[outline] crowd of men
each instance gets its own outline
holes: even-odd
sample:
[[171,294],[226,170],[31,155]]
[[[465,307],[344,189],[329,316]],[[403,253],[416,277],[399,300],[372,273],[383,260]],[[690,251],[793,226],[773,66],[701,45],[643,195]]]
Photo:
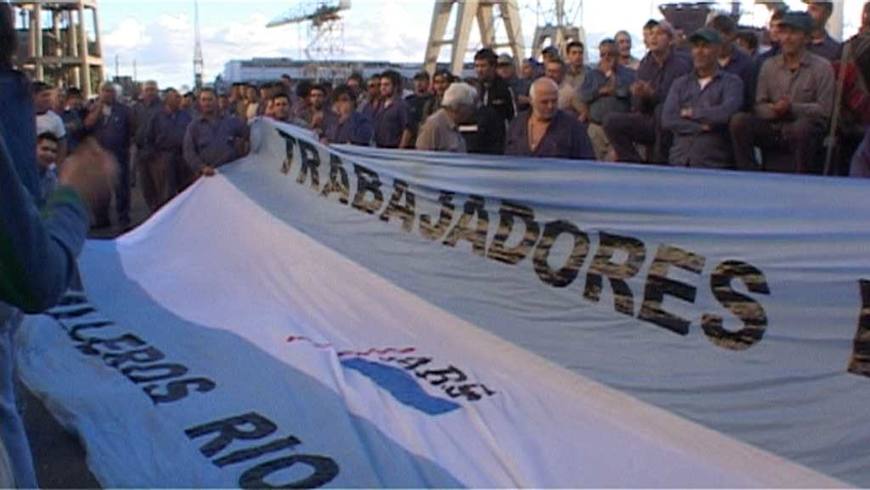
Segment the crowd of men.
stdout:
[[584,44],[572,41],[564,51],[546,48],[542,60],[525,59],[517,75],[513,58],[484,48],[474,55],[475,77],[461,81],[446,71],[414,76],[408,96],[401,75],[391,70],[365,80],[357,74],[338,87],[284,78],[258,87],[237,83],[226,95],[209,88],[183,95],[148,81],[135,105],[123,102],[113,84],[103,84],[96,100],[85,101],[80,91],[70,87],[62,95],[45,83],[32,83],[11,65],[17,39],[10,3],[0,2],[0,246],[0,424],[0,487],[33,487],[37,485],[26,433],[16,407],[14,372],[14,337],[22,312],[37,313],[54,306],[76,277],[75,262],[90,226],[108,226],[111,193],[121,231],[130,225],[130,188],[135,175],[151,210],[157,209],[201,175],[207,176],[247,152],[249,122],[261,116],[311,129],[326,144],[374,145],[385,148],[569,158],[742,170],[870,176],[870,2],[864,4],[860,33],[841,45],[824,30],[832,11],[832,2],[808,0],[806,12],[776,11],[769,25],[770,44],[764,47],[755,33],[739,31],[730,17],[718,16],[697,32],[678,33],[667,22],[649,21],[643,30],[647,53],[640,61],[631,56],[631,36],[622,31],[598,44],[600,62],[586,67]]
[[[666,21],[651,20],[643,27],[646,54],[640,61],[632,56],[632,37],[624,30],[598,43],[599,62],[586,66],[585,44],[573,40],[561,51],[553,46],[544,50],[541,59],[524,59],[518,74],[511,56],[482,48],[474,57],[475,76],[463,80],[444,70],[417,73],[408,83],[392,69],[366,79],[355,73],[340,85],[293,80],[285,74],[279,81],[256,85],[238,82],[224,94],[208,88],[183,96],[171,87],[160,92],[155,82],[145,82],[138,101],[131,106],[120,103],[113,84],[104,84],[97,99],[87,104],[75,88],[58,98],[51,87],[37,82],[33,91],[41,146],[51,147],[57,163],[89,134],[117,159],[119,168],[115,197],[119,227],[129,227],[130,179],[137,176],[148,207],[156,210],[201,175],[213,175],[215,169],[245,154],[250,121],[261,116],[310,129],[326,144],[370,145],[383,148],[584,159],[723,169],[803,173],[870,175],[866,126],[870,121],[870,71],[870,2],[864,5],[860,34],[841,45],[824,30],[833,9],[832,2],[806,0],[806,11],[777,10],[772,14],[766,43],[760,43],[757,33],[741,31],[729,15],[717,15],[695,33],[678,32]],[[103,202],[94,209],[94,227],[109,225],[109,202]],[[39,171],[50,183],[52,163],[42,163]]]

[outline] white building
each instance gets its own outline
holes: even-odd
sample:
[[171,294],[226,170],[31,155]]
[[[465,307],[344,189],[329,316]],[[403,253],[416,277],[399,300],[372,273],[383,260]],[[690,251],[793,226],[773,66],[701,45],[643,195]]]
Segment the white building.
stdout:
[[[397,71],[409,80],[423,68],[422,63],[393,63],[385,61],[325,61],[315,62],[304,60],[295,60],[287,58],[255,58],[248,60],[232,60],[225,64],[221,82],[227,84],[242,82],[259,82],[278,81],[282,75],[287,74],[294,79],[325,80],[344,80],[355,72],[359,73],[365,78],[390,69]],[[473,74],[473,68],[470,64],[466,70]]]

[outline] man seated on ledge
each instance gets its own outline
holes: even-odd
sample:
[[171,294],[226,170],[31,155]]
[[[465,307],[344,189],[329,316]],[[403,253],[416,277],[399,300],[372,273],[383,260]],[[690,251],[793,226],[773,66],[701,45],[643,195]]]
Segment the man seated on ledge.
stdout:
[[733,168],[732,148],[728,132],[730,118],[742,108],[744,96],[743,83],[739,76],[720,69],[718,59],[722,44],[722,38],[716,30],[705,28],[696,32],[689,38],[694,67],[692,72],[677,79],[673,84],[664,105],[662,119],[664,129],[673,131],[674,137],[669,160],[671,165],[680,166],[714,168]]
[[790,152],[792,157],[784,165],[774,169],[767,163],[765,170],[771,171],[804,173],[821,170],[816,158],[828,125],[834,102],[834,74],[830,61],[806,51],[813,25],[812,20],[807,13],[791,12],[783,16],[781,23],[781,53],[765,61],[758,76],[754,114],[741,113],[732,118],[730,127],[737,168],[743,170],[759,169],[754,160],[754,145],[764,149],[777,148]]
[[531,85],[530,96],[532,109],[516,117],[511,123],[508,133],[508,140],[506,154],[510,155],[594,160],[595,155],[585,127],[576,117],[558,109],[559,87],[551,78],[540,78]]

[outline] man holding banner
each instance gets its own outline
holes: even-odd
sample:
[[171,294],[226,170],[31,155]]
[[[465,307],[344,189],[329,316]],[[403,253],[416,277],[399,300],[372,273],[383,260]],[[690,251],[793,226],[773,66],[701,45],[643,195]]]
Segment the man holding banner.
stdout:
[[[24,110],[4,114],[9,120],[0,120],[0,196],[4,197],[0,211],[0,486],[37,487],[26,434],[15,403],[14,335],[21,318],[20,310],[30,313],[40,312],[54,305],[77,275],[75,260],[83,245],[88,228],[88,213],[84,202],[98,201],[109,192],[109,173],[115,162],[93,142],[83,144],[64,164],[60,179],[61,187],[51,195],[41,213],[37,208],[33,189],[26,187],[18,174],[35,170],[35,138],[18,135],[14,152],[6,143],[7,127],[33,127],[34,114],[28,91],[0,90],[0,108],[16,104]],[[20,74],[11,69],[11,57],[15,50],[15,35],[11,10],[6,2],[0,4],[0,86],[19,78]]]

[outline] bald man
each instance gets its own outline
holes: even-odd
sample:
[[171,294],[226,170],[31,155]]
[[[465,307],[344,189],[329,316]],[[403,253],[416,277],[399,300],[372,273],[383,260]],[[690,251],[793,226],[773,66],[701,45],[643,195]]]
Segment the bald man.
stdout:
[[512,121],[509,129],[506,155],[576,159],[594,159],[595,155],[584,124],[578,121],[576,117],[558,109],[559,87],[554,81],[548,78],[540,78],[533,83],[530,90],[531,110],[521,114]]

